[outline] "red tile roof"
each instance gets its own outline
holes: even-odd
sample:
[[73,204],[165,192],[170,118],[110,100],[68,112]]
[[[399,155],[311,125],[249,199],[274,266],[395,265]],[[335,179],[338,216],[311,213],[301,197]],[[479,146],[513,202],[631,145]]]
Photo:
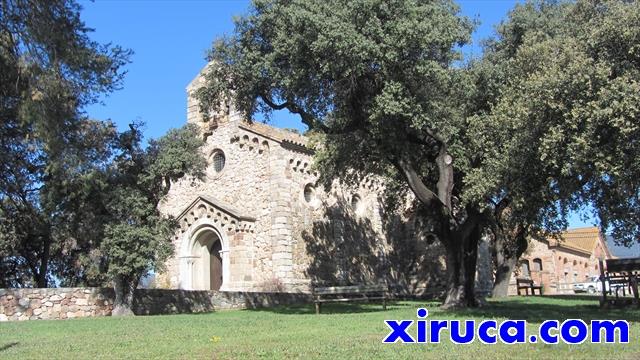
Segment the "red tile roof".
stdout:
[[557,246],[579,251],[591,254],[594,250],[597,242],[600,236],[600,231],[598,227],[586,227],[582,228],[569,229],[566,231],[561,233],[559,239],[554,238],[550,238],[549,241],[550,246]]

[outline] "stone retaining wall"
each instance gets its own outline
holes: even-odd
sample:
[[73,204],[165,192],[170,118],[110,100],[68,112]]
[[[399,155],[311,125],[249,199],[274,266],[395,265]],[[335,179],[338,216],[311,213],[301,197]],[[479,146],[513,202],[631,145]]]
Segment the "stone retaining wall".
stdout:
[[158,289],[136,290],[133,312],[137,315],[148,315],[205,312],[228,309],[247,309],[264,308],[279,305],[286,305],[308,303],[312,301],[311,295],[303,293],[283,293],[203,291],[172,290]]
[[106,316],[111,314],[114,296],[113,290],[105,288],[43,288],[37,289],[26,288],[22,289],[0,289],[0,321],[15,320],[58,319],[63,319],[79,317]]
[[[115,295],[112,288],[52,288],[40,289],[26,288],[24,289],[0,289],[0,321],[51,319],[63,319],[83,317],[110,316]],[[228,292],[146,289],[138,289],[135,295],[133,310],[136,315],[174,314],[181,313],[209,312],[225,309],[233,309],[256,308],[287,304],[307,303],[311,301],[310,295],[302,293]]]

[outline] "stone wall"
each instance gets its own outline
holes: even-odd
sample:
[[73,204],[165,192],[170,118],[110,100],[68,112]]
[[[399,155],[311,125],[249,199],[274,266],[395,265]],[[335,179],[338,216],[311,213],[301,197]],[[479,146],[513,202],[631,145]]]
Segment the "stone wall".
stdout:
[[[26,288],[24,289],[0,289],[0,321],[15,321],[45,319],[64,319],[84,317],[110,316],[114,299],[113,288],[54,288],[40,289]],[[279,305],[308,303],[312,300],[309,294],[297,293],[234,292],[173,290],[155,289],[137,289],[135,295],[133,307],[135,315],[150,315],[207,312],[229,309],[248,309],[269,307]]]
[[136,291],[133,310],[136,315],[150,315],[207,312],[212,312],[217,310],[266,308],[279,305],[285,305],[309,303],[312,299],[310,294],[300,293],[283,293],[249,292],[203,291],[193,291],[160,289],[140,290]]
[[15,320],[58,319],[98,316],[106,316],[111,314],[114,295],[113,289],[99,288],[48,288],[38,289],[26,288],[24,289],[0,289],[0,321]]

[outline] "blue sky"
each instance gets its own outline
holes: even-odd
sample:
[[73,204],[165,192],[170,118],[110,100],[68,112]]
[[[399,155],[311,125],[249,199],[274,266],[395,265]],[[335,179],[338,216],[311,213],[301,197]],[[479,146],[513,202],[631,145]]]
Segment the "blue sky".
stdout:
[[[123,89],[104,99],[104,105],[91,106],[87,110],[90,116],[99,119],[112,119],[123,129],[130,121],[141,120],[147,124],[145,135],[151,137],[159,137],[170,128],[180,126],[186,121],[186,86],[205,64],[205,54],[214,38],[233,32],[233,16],[244,14],[250,2],[241,0],[191,1],[99,1],[82,1],[82,17],[88,27],[96,29],[91,38],[102,43],[111,42],[133,50],[132,63],[128,65]],[[467,47],[464,51],[467,55],[481,52],[477,41],[490,35],[494,25],[500,21],[516,1],[459,1],[463,14],[482,22],[474,35],[475,44]],[[301,123],[284,112],[273,118],[274,126],[300,128]]]
[[[145,133],[146,137],[159,137],[169,129],[183,125],[186,120],[186,86],[205,64],[205,53],[215,38],[233,32],[233,17],[244,13],[250,2],[237,0],[185,1],[116,1],[98,0],[94,2],[80,1],[83,7],[82,18],[88,27],[96,29],[91,38],[102,43],[114,43],[133,50],[132,63],[126,66],[127,73],[123,89],[104,98],[104,104],[93,105],[87,109],[89,116],[98,119],[113,119],[122,130],[132,121],[138,120],[146,122]],[[518,1],[469,1],[458,1],[463,14],[481,22],[473,36],[474,43],[463,50],[466,55],[478,55],[480,51],[479,41],[491,35],[495,26]],[[301,128],[301,123],[296,118],[281,112],[273,117],[272,125],[291,128]],[[590,226],[592,221],[582,221],[576,214],[570,221],[571,227]]]

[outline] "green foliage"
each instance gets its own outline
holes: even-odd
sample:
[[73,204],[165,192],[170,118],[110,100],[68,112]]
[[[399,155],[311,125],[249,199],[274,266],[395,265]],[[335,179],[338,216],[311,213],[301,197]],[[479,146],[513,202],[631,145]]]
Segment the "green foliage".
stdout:
[[173,218],[159,214],[158,205],[169,190],[172,181],[176,181],[186,175],[190,176],[201,177],[205,166],[205,160],[201,152],[203,141],[195,125],[188,125],[178,129],[173,129],[157,140],[152,140],[146,148],[141,147],[142,137],[139,125],[131,125],[130,130],[121,134],[118,143],[118,153],[108,170],[109,176],[109,187],[106,191],[104,225],[104,238],[100,245],[101,252],[105,258],[107,273],[111,279],[119,277],[126,279],[135,286],[140,278],[153,270],[158,270],[172,253],[171,236],[177,224]]
[[261,0],[254,2],[249,14],[237,20],[234,36],[217,41],[211,51],[205,86],[198,91],[203,113],[209,113],[230,98],[248,118],[258,112],[269,114],[272,110],[285,109],[300,116],[302,122],[308,126],[316,146],[315,165],[321,175],[320,181],[327,187],[337,178],[348,185],[355,185],[371,174],[385,177],[391,186],[387,203],[393,205],[405,200],[409,188],[416,197],[421,216],[431,215],[431,233],[447,247],[449,277],[446,306],[475,305],[472,272],[463,270],[474,268],[481,214],[488,196],[478,199],[463,196],[470,186],[465,177],[470,170],[479,165],[475,154],[470,152],[465,113],[466,97],[472,83],[466,71],[452,65],[461,58],[457,48],[469,40],[473,24],[466,18],[458,15],[458,8],[452,1],[370,0],[349,1],[339,0],[320,2]]
[[[492,186],[499,192],[509,191],[517,201],[521,212],[542,209],[542,221],[563,218],[568,210],[592,203],[604,227],[611,227],[616,237],[627,242],[637,239],[640,232],[640,195],[639,126],[640,53],[638,46],[640,39],[640,4],[636,2],[604,1],[579,1],[575,3],[532,2],[517,6],[498,28],[497,38],[489,43],[484,61],[475,68],[481,83],[495,96],[472,122],[478,151],[486,155],[488,167],[478,170],[474,176],[480,178],[492,173],[501,175]],[[483,193],[488,189],[479,189],[476,193]]]
[[146,185],[152,189],[156,189],[160,179],[164,179],[164,187],[160,189],[159,195],[165,195],[171,182],[182,178],[186,173],[199,178],[204,176],[204,170],[206,166],[206,162],[200,151],[203,142],[199,134],[199,130],[197,125],[189,124],[179,129],[172,129],[158,140],[151,140],[146,151],[148,155],[149,168],[145,176],[142,180]]
[[158,213],[153,203],[150,203],[145,195],[132,189],[120,188],[111,192],[111,198],[107,206],[113,221],[106,224],[102,246],[103,252],[107,259],[108,273],[110,277],[121,276],[139,278],[160,265],[172,254],[171,235],[174,229],[174,220],[162,218]]
[[47,286],[51,276],[51,266],[57,272],[69,271],[69,254],[92,246],[74,231],[92,221],[83,217],[84,206],[93,198],[89,189],[96,180],[95,173],[99,172],[110,155],[110,142],[115,135],[115,129],[111,124],[92,121],[85,118],[82,112],[83,107],[96,101],[101,94],[108,93],[120,87],[124,72],[120,69],[128,60],[130,52],[117,46],[101,45],[88,39],[89,30],[82,22],[79,15],[80,7],[75,2],[66,0],[42,1],[9,0],[0,2],[0,166],[0,226],[3,230],[0,237],[0,286]]
[[[451,1],[333,1],[319,2],[255,0],[249,14],[237,19],[234,35],[217,41],[212,48],[206,84],[198,93],[205,114],[230,98],[246,116],[284,109],[298,115],[308,127],[316,149],[315,164],[327,186],[337,177],[351,185],[374,173],[387,178],[396,200],[410,190],[435,220],[434,233],[447,246],[449,259],[474,250],[455,252],[459,245],[474,248],[473,240],[465,240],[481,226],[499,230],[503,236],[519,238],[516,254],[526,247],[526,235],[563,229],[569,212],[589,203],[595,204],[604,227],[612,223],[619,235],[631,239],[639,234],[638,145],[638,2],[602,1],[533,1],[517,5],[497,30],[497,37],[486,42],[484,57],[464,68],[451,66],[460,58],[455,48],[468,40],[472,23],[457,14],[457,8]],[[453,261],[452,266],[475,263],[471,257]],[[451,278],[448,285],[457,287],[457,279]]]
[[337,176],[346,182],[356,182],[371,173],[397,176],[388,161],[389,154],[410,157],[426,178],[433,171],[434,143],[420,144],[407,140],[422,137],[426,132],[434,131],[451,146],[455,158],[464,159],[461,130],[464,124],[459,108],[460,92],[468,82],[463,72],[450,68],[450,64],[461,57],[453,48],[468,41],[472,26],[467,19],[457,16],[458,8],[451,1],[328,1],[320,2],[259,0],[254,2],[251,11],[247,16],[236,19],[236,30],[232,36],[216,41],[209,57],[212,62],[206,77],[207,85],[198,92],[204,112],[219,105],[224,98],[232,98],[237,106],[248,118],[258,112],[269,114],[274,109],[286,109],[298,115],[317,137],[316,165],[321,171],[325,185]]
[[169,189],[170,184],[186,174],[201,175],[205,164],[200,152],[201,140],[193,126],[170,131],[167,135],[143,148],[139,128],[133,125],[130,131],[118,134],[113,124],[86,119],[82,108],[97,101],[100,95],[118,89],[125,73],[120,68],[126,63],[131,52],[116,46],[98,44],[88,39],[89,30],[80,19],[80,5],[68,0],[44,1],[0,1],[0,117],[0,132],[0,287],[47,286],[53,274],[64,286],[103,285],[110,279],[126,274],[128,281],[136,283],[138,278],[161,263],[170,253],[169,239],[173,222],[160,216],[156,206]]

